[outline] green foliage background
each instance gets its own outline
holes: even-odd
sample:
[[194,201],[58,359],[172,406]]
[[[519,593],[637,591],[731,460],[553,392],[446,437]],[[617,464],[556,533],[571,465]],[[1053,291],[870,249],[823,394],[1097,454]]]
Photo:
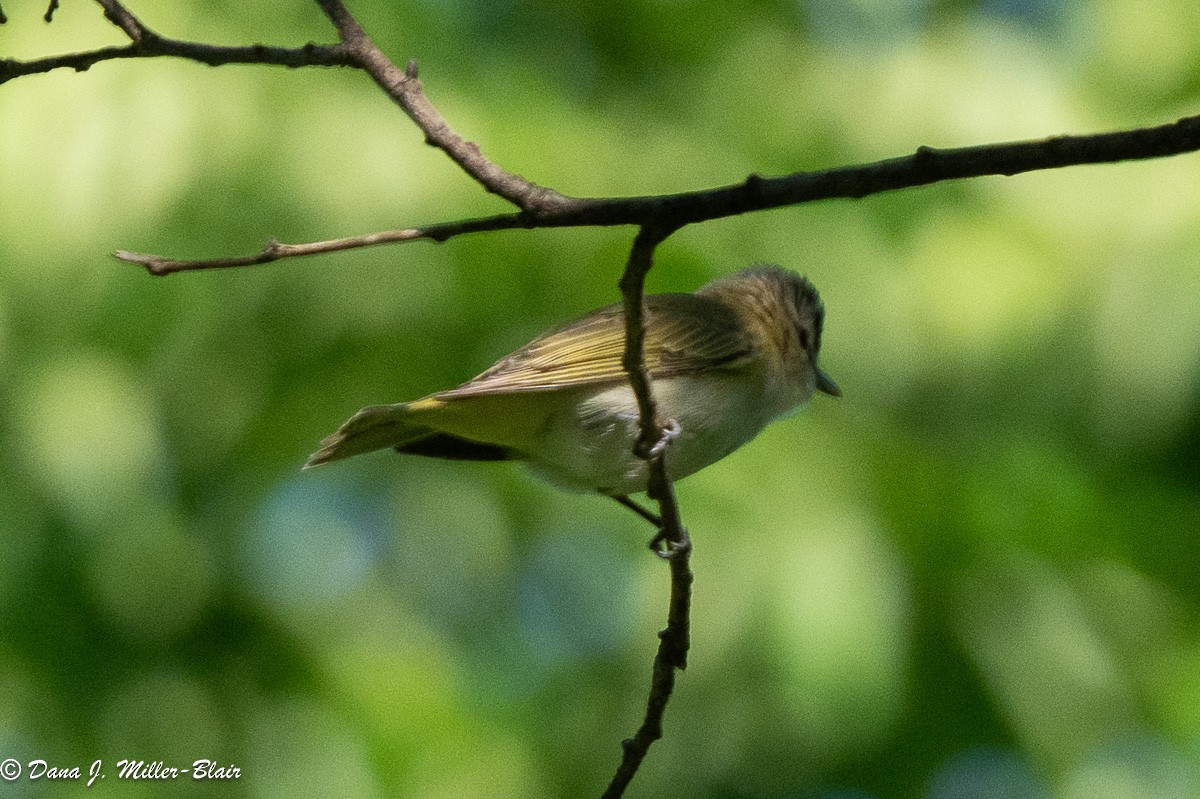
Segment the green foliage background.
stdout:
[[[380,455],[301,475],[299,466],[318,441],[361,405],[412,398],[465,380],[542,329],[614,300],[630,230],[512,232],[343,254],[248,270],[153,279],[106,257],[115,248],[204,258],[255,251],[268,236],[299,242],[504,210],[434,150],[364,76],[347,71],[220,67],[158,59],[18,79],[0,89],[0,757],[83,768],[102,757],[108,776],[96,795],[166,796],[186,787],[116,781],[117,759],[237,764],[241,780],[197,789],[221,796],[575,797],[599,795],[642,711],[656,631],[665,617],[667,570],[645,550],[645,524],[600,498],[561,494],[506,464],[450,464]],[[758,260],[808,273],[828,304],[824,362],[846,393],[772,427],[750,446],[678,487],[696,547],[693,656],[631,796],[862,799],[1167,799],[1200,795],[1200,466],[1200,161],[1193,157],[990,179],[728,219],[685,230],[662,247],[650,290],[685,290]],[[397,62],[416,57],[429,94],[457,129],[505,167],[571,194],[663,193],[897,155],[921,145],[950,146],[1159,123],[1198,110],[1200,7],[1190,0],[802,0],[798,2],[417,0],[351,3],[370,33]],[[224,43],[330,41],[332,33],[313,3],[132,3],[151,27],[173,37]],[[40,2],[8,0],[0,56],[22,59],[122,42],[89,3],[67,3],[46,27]],[[85,787],[23,780],[1,786],[6,796],[74,796]]]

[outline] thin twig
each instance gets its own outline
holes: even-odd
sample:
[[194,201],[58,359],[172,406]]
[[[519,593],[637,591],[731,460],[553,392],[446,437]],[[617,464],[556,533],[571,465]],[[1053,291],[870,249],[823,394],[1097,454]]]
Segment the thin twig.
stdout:
[[450,237],[468,232],[491,231],[524,227],[523,218],[518,214],[508,214],[412,228],[380,232],[366,235],[299,244],[287,244],[270,239],[258,253],[246,256],[220,259],[185,261],[149,254],[119,251],[112,253],[117,260],[145,267],[151,275],[164,276],[177,272],[250,266],[264,264],[285,258],[346,250],[391,243],[420,240],[440,242]]
[[660,533],[668,546],[663,554],[670,564],[671,582],[667,627],[659,633],[660,643],[653,662],[651,684],[644,719],[634,736],[622,742],[622,759],[602,799],[617,799],[622,796],[654,741],[662,737],[662,723],[666,707],[674,687],[675,671],[686,669],[690,639],[690,600],[693,577],[689,564],[692,543],[682,522],[666,464],[671,437],[660,420],[644,358],[644,325],[643,310],[644,280],[653,263],[653,254],[657,245],[673,232],[672,228],[643,227],[636,237],[620,283],[623,300],[626,326],[625,367],[638,402],[640,418],[640,433],[634,450],[637,455],[648,460],[648,495],[659,503],[662,527]]
[[43,73],[60,68],[69,68],[81,72],[102,61],[133,58],[177,57],[213,66],[228,64],[252,64],[275,65],[293,68],[316,66],[352,66],[352,61],[339,45],[318,45],[310,43],[298,48],[286,48],[262,45],[240,46],[218,46],[186,42],[155,36],[135,44],[106,47],[84,52],[54,56],[28,61],[0,59],[0,84],[21,76]]
[[17,77],[43,73],[60,68],[69,68],[81,72],[102,61],[133,58],[177,57],[213,66],[237,63],[275,65],[293,68],[316,66],[357,66],[356,62],[341,44],[321,45],[310,43],[298,48],[286,48],[259,44],[247,46],[221,46],[182,41],[161,36],[147,27],[119,3],[112,0],[98,0],[107,18],[131,39],[130,45],[105,47],[87,51],[53,56],[27,61],[0,58],[0,85]]

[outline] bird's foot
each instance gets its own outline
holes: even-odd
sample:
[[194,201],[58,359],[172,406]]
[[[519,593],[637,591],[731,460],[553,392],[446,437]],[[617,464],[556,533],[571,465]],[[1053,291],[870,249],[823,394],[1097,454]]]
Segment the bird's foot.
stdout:
[[681,427],[675,419],[667,419],[663,424],[659,440],[649,449],[649,457],[653,458],[661,456],[673,440],[678,436],[681,431]]
[[670,560],[682,553],[690,552],[691,548],[690,539],[685,532],[682,540],[671,540],[664,528],[660,528],[658,532],[649,542],[648,546],[657,556],[665,560]]

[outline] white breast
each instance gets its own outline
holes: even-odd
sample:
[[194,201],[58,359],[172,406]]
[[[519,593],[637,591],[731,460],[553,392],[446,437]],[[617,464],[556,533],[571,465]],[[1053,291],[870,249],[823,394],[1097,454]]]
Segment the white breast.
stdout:
[[[632,448],[638,433],[638,410],[632,391],[627,385],[602,389],[581,390],[576,402],[566,403],[547,422],[539,453],[531,453],[531,467],[547,480],[569,488],[598,491],[608,494],[628,494],[646,490],[647,471],[645,462],[633,455]],[[702,375],[655,380],[654,391],[662,416],[676,420],[682,430],[667,451],[667,467],[673,479],[681,479],[717,461],[754,437],[770,419],[799,402],[789,397],[781,403],[776,392],[766,392],[763,380],[749,379],[745,371],[735,377],[725,373],[713,372]],[[763,398],[772,393],[777,402],[768,402]]]

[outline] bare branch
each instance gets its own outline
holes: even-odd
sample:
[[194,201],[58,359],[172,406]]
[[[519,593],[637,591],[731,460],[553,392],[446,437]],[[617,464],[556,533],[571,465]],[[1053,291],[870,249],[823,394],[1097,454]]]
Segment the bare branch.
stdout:
[[234,63],[276,65],[294,68],[313,66],[348,66],[352,63],[339,45],[318,45],[310,43],[298,48],[285,48],[262,45],[240,46],[217,46],[185,42],[156,36],[134,44],[101,48],[95,50],[49,57],[25,62],[9,59],[0,60],[0,84],[17,77],[48,72],[54,69],[65,67],[84,72],[98,62],[117,59],[174,56],[214,66]]
[[948,180],[988,176],[1010,176],[1026,172],[1072,166],[1166,157],[1200,150],[1200,115],[1159,126],[1112,132],[946,149],[919,147],[913,154],[866,164],[774,177],[751,176],[739,183],[711,189],[656,196],[575,200],[573,206],[549,218],[537,217],[529,227],[636,224],[681,225],[827,199],[858,199],[881,193],[927,185]]
[[639,405],[640,434],[634,450],[637,455],[648,460],[649,478],[648,495],[660,504],[661,527],[651,546],[665,540],[667,549],[659,553],[670,563],[671,583],[667,627],[659,633],[660,643],[653,663],[651,685],[644,719],[634,736],[622,742],[622,760],[602,799],[617,799],[622,796],[654,741],[662,737],[662,722],[674,685],[675,671],[686,669],[690,639],[690,600],[693,577],[689,564],[691,542],[682,522],[666,464],[670,441],[679,430],[672,421],[659,419],[644,358],[644,280],[653,263],[654,249],[675,229],[643,227],[636,236],[620,285],[623,298],[626,329],[624,364]]
[[376,46],[340,0],[317,0],[334,25],[341,41],[339,45],[309,45],[292,49],[261,45],[227,47],[175,40],[157,35],[117,0],[98,0],[106,17],[132,40],[130,46],[110,47],[23,62],[10,59],[0,60],[0,84],[17,77],[68,67],[81,72],[101,61],[123,58],[174,56],[214,66],[232,63],[253,63],[293,67],[312,66],[353,66],[364,70],[391,97],[420,128],[427,143],[444,151],[458,166],[488,190],[528,212],[561,208],[570,198],[504,170],[484,156],[477,145],[458,136],[425,95],[414,61],[409,61],[405,70],[401,70]]
[[[517,227],[532,228],[632,225],[668,230],[703,221],[827,199],[858,198],[955,179],[1005,175],[1070,166],[1164,157],[1200,150],[1200,115],[1161,126],[1105,133],[945,149],[922,147],[910,155],[866,164],[766,178],[754,174],[738,184],[677,194],[616,198],[576,198],[559,195],[533,210],[490,218],[491,224],[483,225],[480,220],[441,223],[420,229],[437,235],[402,236],[386,233],[341,240],[340,249],[425,238],[442,240],[469,233]],[[196,262],[169,260],[173,267],[161,273],[263,262],[280,258],[330,251],[320,244],[296,246],[269,259],[238,258]]]
[[415,61],[409,61],[406,71],[399,69],[374,43],[348,11],[340,0],[317,0],[338,31],[342,43],[363,70],[395,101],[424,133],[426,143],[442,150],[462,169],[488,191],[505,199],[527,212],[559,207],[567,198],[555,191],[535,184],[518,175],[506,171],[485,157],[476,144],[465,140],[452,130],[445,119],[424,94],[422,83],[418,79]]
[[1200,116],[1191,116],[1165,125],[1131,130],[944,149],[920,146],[914,154],[863,165],[844,167],[815,172],[799,172],[777,178],[763,178],[753,175],[737,186],[651,199],[653,203],[664,202],[664,214],[688,223],[766,209],[832,198],[862,198],[870,195],[950,180],[987,176],[1011,176],[1026,172],[1082,165],[1166,157],[1200,150]]
[[635,225],[644,228],[673,229],[697,222],[831,198],[856,198],[949,180],[1182,154],[1200,149],[1200,116],[1189,117],[1161,126],[1105,133],[947,149],[921,147],[910,155],[867,164],[773,177],[752,175],[737,184],[676,194],[618,198],[574,198],[541,186],[504,170],[486,158],[475,144],[458,136],[424,94],[414,61],[401,71],[375,45],[340,0],[317,0],[341,38],[339,45],[308,45],[293,49],[264,46],[226,47],[179,41],[158,36],[116,0],[98,0],[107,18],[128,35],[132,44],[24,62],[0,60],[0,82],[65,66],[82,71],[100,61],[119,58],[173,56],[208,64],[255,63],[289,66],[352,66],[364,69],[422,130],[428,143],[443,150],[469,175],[487,189],[517,205],[522,211],[497,224],[479,226],[471,220],[309,244],[268,247],[256,255],[196,261],[123,253],[122,259],[146,265],[153,274],[259,264],[288,257],[426,238],[441,240],[462,234],[513,227],[545,227]]
[[412,228],[386,231],[360,236],[298,244],[285,244],[271,238],[258,253],[246,256],[207,260],[179,260],[156,255],[121,251],[114,252],[112,256],[121,261],[145,267],[150,274],[160,276],[186,271],[194,271],[259,265],[286,258],[347,250],[383,244],[422,240],[441,242],[450,237],[469,232],[492,231],[525,227],[524,219],[518,214],[508,214]]
[[356,62],[341,45],[318,45],[310,43],[298,48],[286,48],[259,44],[246,46],[220,46],[182,41],[160,36],[145,25],[116,0],[98,0],[107,18],[130,38],[131,44],[124,46],[114,46],[26,61],[7,59],[0,60],[0,84],[21,76],[44,73],[64,66],[82,72],[101,61],[129,58],[177,57],[213,66],[236,63],[274,65],[296,68],[311,66],[357,66]]

